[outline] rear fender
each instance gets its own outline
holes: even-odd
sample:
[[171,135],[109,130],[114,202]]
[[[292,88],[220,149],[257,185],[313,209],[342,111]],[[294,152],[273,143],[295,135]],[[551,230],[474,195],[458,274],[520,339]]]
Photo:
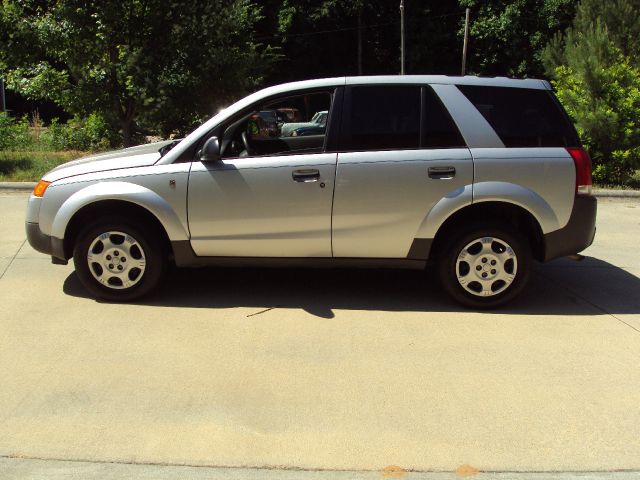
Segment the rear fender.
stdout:
[[437,202],[426,215],[421,224],[415,238],[431,239],[435,238],[436,233],[444,222],[455,212],[471,204],[473,199],[473,185],[467,185],[450,192]]
[[489,201],[496,202],[510,203],[521,207],[533,215],[539,224],[543,234],[557,230],[561,227],[559,220],[552,207],[538,194],[534,191],[517,184],[506,182],[491,181],[489,182],[482,182],[474,184],[473,197],[473,203],[485,202]]

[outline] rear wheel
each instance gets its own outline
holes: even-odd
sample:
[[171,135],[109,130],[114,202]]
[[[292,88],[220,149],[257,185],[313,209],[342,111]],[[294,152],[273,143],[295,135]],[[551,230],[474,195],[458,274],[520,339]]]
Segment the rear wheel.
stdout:
[[490,227],[471,227],[455,236],[444,250],[439,262],[439,276],[444,289],[457,301],[472,308],[495,308],[508,302],[520,293],[528,280],[531,262],[531,251],[528,242],[517,232],[507,227],[500,226]]
[[80,233],[74,249],[74,262],[76,271],[82,283],[94,296],[113,301],[123,301],[136,299],[146,294],[159,284],[166,267],[166,257],[163,245],[154,229],[134,226],[123,220],[114,218],[95,223]]

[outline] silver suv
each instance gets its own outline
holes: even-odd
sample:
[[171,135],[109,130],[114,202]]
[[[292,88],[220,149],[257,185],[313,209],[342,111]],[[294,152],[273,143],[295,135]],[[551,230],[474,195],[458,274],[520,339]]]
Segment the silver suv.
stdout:
[[[322,79],[280,85],[259,91],[226,108],[181,141],[158,143],[90,157],[60,166],[46,174],[29,200],[26,222],[28,240],[35,249],[52,256],[53,263],[64,264],[73,256],[77,275],[92,294],[110,300],[130,300],[146,294],[158,285],[169,262],[182,266],[227,265],[318,265],[423,268],[431,263],[445,290],[456,300],[474,308],[492,308],[514,298],[526,284],[532,260],[545,261],[579,252],[591,244],[595,231],[596,201],[591,195],[591,163],[570,122],[545,80],[430,76],[383,76]],[[326,127],[291,137],[286,123],[266,122],[258,114],[265,111],[298,111],[297,122],[310,122],[318,112],[329,112]]]

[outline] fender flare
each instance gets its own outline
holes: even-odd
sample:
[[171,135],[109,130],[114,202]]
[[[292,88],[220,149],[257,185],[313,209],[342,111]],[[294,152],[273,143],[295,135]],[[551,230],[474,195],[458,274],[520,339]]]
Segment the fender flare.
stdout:
[[444,222],[453,214],[457,211],[473,203],[473,185],[465,185],[449,192],[432,207],[424,218],[416,234],[416,238],[429,239],[433,239]]
[[103,182],[90,185],[74,193],[59,208],[52,224],[51,236],[63,239],[68,225],[74,215],[84,207],[97,202],[112,200],[128,202],[140,206],[156,217],[163,227],[171,240],[189,240],[189,236],[173,209],[168,202],[155,192],[147,188],[132,183],[117,181]]
[[507,182],[492,181],[488,182],[482,182],[474,184],[473,195],[473,203],[486,202],[497,202],[510,203],[519,206],[532,215],[538,223],[543,234],[558,230],[561,226],[558,218],[553,209],[546,200],[534,191],[520,185]]
[[513,204],[520,207],[532,215],[539,224],[543,234],[556,230],[560,228],[558,219],[550,205],[539,195],[531,190],[516,184],[505,182],[483,182],[472,185],[466,185],[448,193],[433,206],[423,220],[416,234],[417,239],[434,239],[437,233],[446,220],[458,211],[468,206],[482,202],[492,202]]

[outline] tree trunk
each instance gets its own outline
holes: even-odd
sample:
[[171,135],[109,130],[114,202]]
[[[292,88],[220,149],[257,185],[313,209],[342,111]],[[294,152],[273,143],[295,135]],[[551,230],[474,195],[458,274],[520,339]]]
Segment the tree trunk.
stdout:
[[132,146],[133,127],[132,129],[133,124],[132,119],[128,119],[124,118],[126,119],[121,119],[121,125],[123,141],[123,145],[126,147]]

